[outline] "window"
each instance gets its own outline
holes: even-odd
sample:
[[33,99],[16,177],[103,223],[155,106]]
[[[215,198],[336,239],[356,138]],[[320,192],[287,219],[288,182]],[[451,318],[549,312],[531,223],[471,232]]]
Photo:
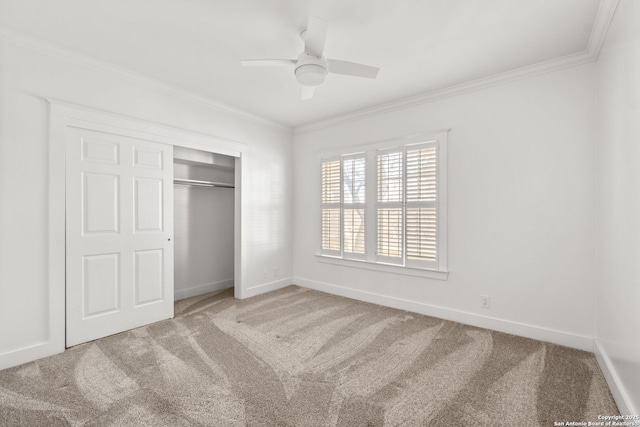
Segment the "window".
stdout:
[[365,159],[363,154],[356,154],[333,159],[327,159],[322,162],[322,253],[335,256],[341,256],[346,258],[363,259],[366,252],[365,245]]
[[408,138],[402,141],[368,146],[363,152],[335,156],[322,159],[322,198],[321,255],[340,259],[365,261],[371,264],[440,271],[446,271],[446,132],[435,135]]
[[343,158],[342,163],[343,195],[343,254],[346,256],[355,257],[365,254],[365,159],[362,155],[357,157]]

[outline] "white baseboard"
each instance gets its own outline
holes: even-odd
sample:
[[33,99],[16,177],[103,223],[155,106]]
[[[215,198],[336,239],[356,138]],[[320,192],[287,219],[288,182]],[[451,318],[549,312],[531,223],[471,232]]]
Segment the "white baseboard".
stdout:
[[271,282],[257,285],[253,286],[247,288],[242,298],[247,298],[276,290],[288,286],[292,285],[292,280],[291,276],[286,278]]
[[294,277],[293,283],[300,286],[350,298],[394,308],[431,316],[470,325],[543,341],[591,352],[593,348],[594,337],[579,335],[542,327],[501,319],[423,303],[375,293],[358,290],[341,286],[298,277]]
[[0,370],[23,364],[31,361],[61,353],[65,350],[64,344],[57,344],[50,341],[35,344],[0,354]]
[[212,292],[219,290],[230,288],[234,286],[234,278],[217,282],[191,287],[186,289],[174,290],[174,299],[175,301]]
[[594,342],[593,350],[599,365],[604,375],[616,403],[621,414],[628,415],[636,415],[640,414],[640,407],[636,407],[629,394],[626,390],[616,369],[605,349],[601,342],[597,338]]

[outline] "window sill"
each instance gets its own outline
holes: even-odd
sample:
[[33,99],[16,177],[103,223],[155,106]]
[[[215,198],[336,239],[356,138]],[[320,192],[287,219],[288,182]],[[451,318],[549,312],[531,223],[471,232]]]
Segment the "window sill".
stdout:
[[434,270],[400,266],[388,264],[378,263],[362,260],[349,259],[319,254],[315,254],[316,258],[318,262],[350,267],[386,272],[411,276],[421,277],[442,280],[447,280],[449,272],[447,271],[440,271]]

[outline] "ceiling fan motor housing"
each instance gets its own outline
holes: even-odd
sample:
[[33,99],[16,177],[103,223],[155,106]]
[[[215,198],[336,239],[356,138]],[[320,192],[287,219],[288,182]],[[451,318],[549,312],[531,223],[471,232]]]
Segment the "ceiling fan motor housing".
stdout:
[[303,52],[298,58],[294,72],[299,83],[306,86],[319,86],[323,84],[328,73],[327,68],[327,62],[324,57],[318,58],[312,55]]

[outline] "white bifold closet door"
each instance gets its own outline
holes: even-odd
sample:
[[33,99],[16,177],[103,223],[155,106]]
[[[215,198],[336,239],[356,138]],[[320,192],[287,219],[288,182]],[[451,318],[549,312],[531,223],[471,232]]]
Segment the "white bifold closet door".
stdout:
[[66,165],[66,343],[67,347],[173,317],[173,146],[106,133],[68,127]]

